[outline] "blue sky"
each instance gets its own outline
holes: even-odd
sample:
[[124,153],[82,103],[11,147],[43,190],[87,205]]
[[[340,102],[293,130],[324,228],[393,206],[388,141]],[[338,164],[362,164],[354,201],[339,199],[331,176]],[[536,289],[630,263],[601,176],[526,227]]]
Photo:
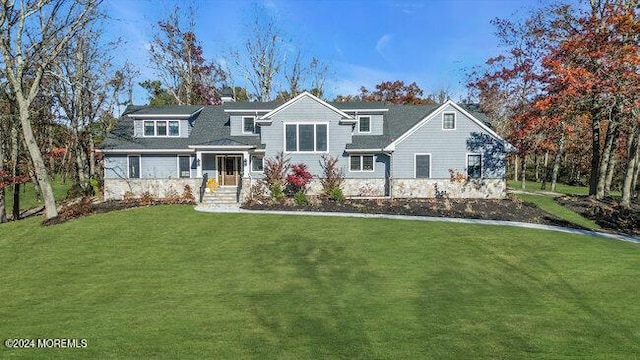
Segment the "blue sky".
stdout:
[[[128,60],[139,68],[140,74],[138,82],[154,78],[153,71],[148,65],[148,46],[153,34],[153,26],[161,19],[165,19],[176,2],[182,6],[190,4],[196,9],[196,34],[203,46],[205,57],[223,62],[232,49],[241,47],[256,8],[273,17],[285,39],[289,40],[288,51],[294,53],[298,50],[318,58],[330,67],[324,92],[330,100],[336,95],[357,94],[361,85],[370,88],[383,81],[403,80],[407,84],[415,81],[427,94],[442,89],[448,89],[456,100],[465,95],[465,71],[500,53],[500,48],[490,21],[495,18],[523,17],[535,2],[518,0],[422,1],[294,1],[287,0],[251,1],[195,1],[190,3],[165,1],[106,0],[106,9],[112,20],[107,34],[122,37],[126,42],[119,47],[118,61]],[[134,102],[138,104],[147,103],[147,94],[138,86],[134,91]],[[243,86],[243,79],[235,77],[234,82]]]

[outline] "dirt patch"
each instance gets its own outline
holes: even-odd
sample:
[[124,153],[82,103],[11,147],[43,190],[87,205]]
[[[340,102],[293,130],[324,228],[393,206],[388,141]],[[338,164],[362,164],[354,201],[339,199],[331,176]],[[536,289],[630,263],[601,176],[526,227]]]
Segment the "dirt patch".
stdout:
[[330,201],[317,201],[311,205],[296,205],[291,203],[279,204],[259,204],[243,205],[243,209],[257,210],[304,211],[337,212],[382,214],[420,216],[462,218],[513,221],[586,229],[583,227],[566,221],[556,217],[540,209],[534,204],[513,199],[492,200],[476,199],[349,199],[341,203]]
[[640,235],[640,204],[636,203],[632,204],[631,209],[626,209],[620,208],[617,200],[610,198],[599,200],[585,196],[563,196],[556,198],[556,201],[563,206],[569,208],[585,217],[594,221],[604,229],[611,231],[623,233],[631,235]]

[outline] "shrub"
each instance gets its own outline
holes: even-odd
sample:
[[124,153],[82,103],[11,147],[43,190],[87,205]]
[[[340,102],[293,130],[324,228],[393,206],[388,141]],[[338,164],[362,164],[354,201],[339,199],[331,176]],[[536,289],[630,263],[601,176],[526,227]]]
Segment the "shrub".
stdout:
[[305,164],[300,163],[295,165],[291,166],[291,173],[286,177],[287,183],[287,190],[290,195],[296,194],[300,192],[305,193],[307,189],[307,185],[312,181],[313,177],[309,172]]
[[191,204],[195,204],[196,202],[195,198],[192,191],[191,187],[187,184],[188,185],[185,185],[183,189],[182,200],[183,203]]
[[307,205],[309,204],[309,200],[307,196],[304,192],[300,191],[298,192],[296,192],[294,196],[294,201],[296,205]]
[[140,205],[144,206],[151,205],[155,202],[155,198],[153,196],[150,192],[147,191],[143,193],[138,200]]
[[329,199],[337,202],[341,202],[345,200],[345,198],[342,189],[339,187],[337,187],[332,190],[329,195]]
[[[338,165],[338,158],[325,155],[322,155],[321,167],[323,171],[323,175],[320,180],[322,186],[323,194],[333,200],[340,201],[344,199],[341,188],[344,178],[343,170]],[[339,200],[333,196],[339,190],[340,193]]]
[[289,160],[285,158],[282,152],[280,152],[272,159],[265,159],[264,173],[264,177],[262,181],[265,188],[270,190],[271,198],[277,201],[281,201],[284,197],[283,193],[286,182],[286,174],[289,169]]

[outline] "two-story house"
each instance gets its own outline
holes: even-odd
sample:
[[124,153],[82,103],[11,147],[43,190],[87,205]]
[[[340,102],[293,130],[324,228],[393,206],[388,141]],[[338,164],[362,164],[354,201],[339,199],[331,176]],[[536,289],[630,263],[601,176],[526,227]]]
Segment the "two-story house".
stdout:
[[[204,174],[213,179],[222,187],[238,188],[239,202],[246,196],[251,185],[262,178],[265,158],[272,158],[282,151],[292,164],[304,162],[315,177],[322,176],[321,161],[323,155],[339,158],[345,178],[343,190],[346,196],[381,196],[404,198],[434,197],[446,193],[448,197],[467,198],[501,198],[505,196],[505,155],[514,148],[487,126],[487,118],[474,108],[448,101],[440,105],[397,105],[385,103],[351,102],[326,102],[306,92],[284,103],[270,102],[234,102],[229,99],[219,106],[129,106],[101,148],[104,158],[104,192],[107,199],[121,198],[126,191],[136,195],[147,191],[162,198],[171,190],[181,193],[187,183],[196,191],[200,188]],[[319,182],[316,178],[310,189],[311,193],[319,191]]]

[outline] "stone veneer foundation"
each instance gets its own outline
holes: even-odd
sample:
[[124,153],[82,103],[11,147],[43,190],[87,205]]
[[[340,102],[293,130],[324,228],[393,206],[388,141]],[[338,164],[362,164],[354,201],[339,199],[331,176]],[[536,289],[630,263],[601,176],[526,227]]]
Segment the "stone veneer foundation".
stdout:
[[446,179],[393,179],[391,182],[391,196],[398,198],[434,198],[438,195],[436,191],[442,196],[450,198],[471,198],[494,199],[500,199],[506,197],[506,181],[502,179],[483,179],[457,182]]
[[105,179],[104,186],[104,196],[105,200],[118,200],[123,199],[125,193],[130,192],[136,196],[140,196],[147,191],[152,195],[159,198],[164,198],[169,193],[174,191],[179,195],[183,195],[185,185],[189,185],[193,195],[197,200],[202,179]]

